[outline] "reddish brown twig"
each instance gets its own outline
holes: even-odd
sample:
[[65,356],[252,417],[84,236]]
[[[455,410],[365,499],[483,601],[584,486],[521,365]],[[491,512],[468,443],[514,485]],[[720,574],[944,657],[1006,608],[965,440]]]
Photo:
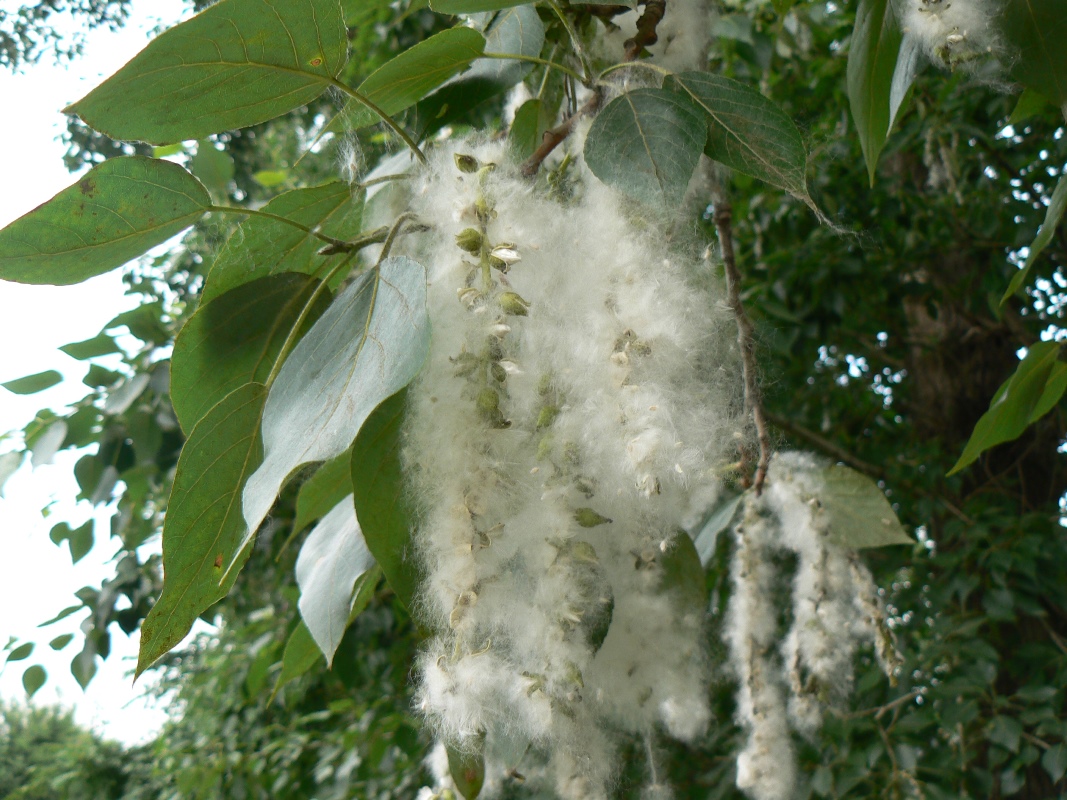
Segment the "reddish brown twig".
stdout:
[[[727,284],[727,301],[734,314],[738,330],[738,341],[741,352],[745,407],[752,415],[756,430],[759,449],[759,455],[753,487],[757,496],[761,493],[768,469],[771,450],[770,434],[762,404],[757,380],[754,329],[741,300],[740,275],[736,262],[732,239],[732,206],[723,196],[716,196],[714,202],[713,219],[719,239]],[[748,486],[749,453],[746,447],[742,453],[742,481]]]
[[662,20],[666,10],[666,0],[646,0],[644,10],[637,22],[637,30],[635,36],[625,42],[625,60],[629,61],[636,60],[646,47],[654,44],[658,41],[657,26]]
[[566,119],[558,126],[544,133],[542,142],[535,152],[522,165],[521,172],[524,177],[531,178],[535,176],[544,160],[568,137],[577,121],[587,114],[593,113],[598,109],[601,99],[600,91],[595,91],[581,108],[577,112]]

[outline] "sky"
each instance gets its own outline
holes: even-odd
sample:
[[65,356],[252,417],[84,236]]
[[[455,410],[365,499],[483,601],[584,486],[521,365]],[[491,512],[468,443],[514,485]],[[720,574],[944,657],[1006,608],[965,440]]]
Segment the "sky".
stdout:
[[[131,744],[149,741],[165,720],[166,711],[143,698],[144,678],[134,687],[128,674],[135,662],[138,636],[128,637],[112,625],[112,654],[84,693],[69,671],[69,662],[77,651],[79,637],[62,652],[54,652],[47,643],[63,633],[76,633],[84,613],[42,630],[36,626],[77,601],[72,593],[84,585],[97,586],[114,568],[109,562],[118,548],[105,534],[97,536],[94,548],[78,565],[72,565],[68,549],[55,546],[47,536],[57,521],[70,521],[72,528],[92,516],[88,504],[73,504],[77,489],[71,469],[82,453],[59,453],[53,465],[25,466],[5,484],[0,510],[0,648],[13,636],[38,643],[30,659],[0,667],[0,698],[23,700],[22,673],[30,664],[41,664],[49,673],[49,682],[34,697],[35,704],[60,703],[74,707],[77,720],[106,735]],[[76,180],[62,165],[63,145],[57,140],[66,122],[59,109],[84,95],[143,48],[151,30],[177,20],[185,10],[183,0],[152,0],[133,4],[133,17],[121,32],[102,30],[90,32],[84,54],[68,69],[46,60],[16,76],[0,70],[0,96],[8,113],[0,131],[0,228],[40,204]],[[60,409],[88,392],[81,380],[88,367],[58,351],[60,345],[91,338],[115,315],[136,305],[135,298],[125,297],[118,270],[71,287],[31,286],[0,282],[0,383],[53,368],[67,379],[52,390],[22,398],[0,388],[0,434],[23,427],[43,407]],[[0,453],[12,449],[14,442],[0,442]],[[105,530],[109,513],[98,514]],[[48,506],[50,513],[46,520],[40,510]]]

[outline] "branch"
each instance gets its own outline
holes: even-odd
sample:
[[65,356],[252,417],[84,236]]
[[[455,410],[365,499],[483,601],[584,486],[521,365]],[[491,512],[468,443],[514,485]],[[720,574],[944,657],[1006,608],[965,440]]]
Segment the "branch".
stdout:
[[[720,243],[727,283],[727,302],[734,313],[738,330],[738,341],[741,352],[745,407],[752,415],[756,429],[759,448],[759,457],[753,487],[757,496],[761,493],[768,469],[771,451],[770,435],[758,387],[755,354],[754,329],[741,301],[740,278],[732,243],[732,205],[719,193],[715,194],[713,219]],[[749,453],[746,447],[742,452],[741,469],[746,488],[748,479]]]
[[637,23],[637,30],[635,36],[625,42],[625,60],[630,61],[636,60],[645,47],[655,44],[658,40],[657,27],[666,12],[666,0],[645,0],[645,9]]
[[807,441],[811,444],[842,462],[857,470],[873,477],[884,478],[884,471],[881,467],[871,464],[856,457],[847,450],[826,438],[783,417],[769,412],[765,412],[767,419],[776,426],[787,433]]
[[599,107],[602,98],[599,91],[595,91],[582,107],[574,114],[566,119],[558,126],[544,133],[541,145],[521,167],[521,174],[528,179],[535,176],[544,160],[570,135],[576,122],[584,116],[595,112]]

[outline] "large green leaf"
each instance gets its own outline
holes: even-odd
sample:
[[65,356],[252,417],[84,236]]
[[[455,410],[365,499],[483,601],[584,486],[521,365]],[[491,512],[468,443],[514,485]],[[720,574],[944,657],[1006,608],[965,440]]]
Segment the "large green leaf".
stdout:
[[221,0],[191,19],[164,32],[112,77],[64,111],[79,115],[88,125],[112,138],[162,144],[202,138],[210,134],[265,122],[315,99],[338,77],[347,60],[347,37],[339,0]]
[[41,665],[32,665],[24,671],[22,678],[22,683],[28,697],[32,697],[47,681],[47,672]]
[[902,34],[896,13],[890,0],[860,0],[850,46],[847,68],[847,84],[851,113],[857,129],[871,184],[873,185],[877,163],[890,129],[892,119],[891,104],[894,77],[901,48]]
[[[262,384],[250,383],[237,389],[221,401],[196,425],[184,446],[178,462],[163,531],[163,591],[143,623],[137,669],[138,675],[183,639],[198,616],[227,594],[250,551],[241,510],[241,488],[249,474],[259,465],[262,453],[259,431],[268,390]],[[227,565],[235,562],[239,568],[226,571]]]
[[851,549],[861,549],[900,544],[910,544],[914,541],[905,533],[895,513],[882,490],[868,477],[847,466],[833,465],[822,472],[823,483],[822,490],[818,497],[821,507],[827,515],[829,524],[828,534],[830,539],[841,546]]
[[[377,69],[358,88],[358,92],[390,117],[413,105],[434,89],[465,69],[485,51],[485,38],[479,32],[467,27],[456,27],[440,32],[404,51]],[[349,128],[361,128],[378,120],[376,114],[357,101],[350,100],[345,109],[327,127],[331,130],[339,129],[341,120]]]
[[352,493],[350,469],[351,454],[347,451],[321,465],[318,469],[301,487],[297,496],[296,509],[296,517],[293,523],[293,532],[298,533],[314,521],[322,517]]
[[[475,61],[469,70],[453,78],[435,92],[418,103],[414,111],[414,128],[418,137],[423,138],[464,116],[473,108],[489,99],[506,91],[526,77],[533,68],[532,63],[511,59],[482,58]],[[545,27],[533,6],[524,5],[498,13],[484,15],[485,52],[515,54],[536,57],[540,55],[545,41]]]
[[400,600],[410,609],[420,578],[419,570],[409,546],[411,539],[411,514],[405,493],[400,453],[400,436],[404,421],[407,392],[406,388],[384,401],[365,422],[353,445],[351,467],[354,506],[368,547],[380,566],[389,584]]
[[644,201],[674,204],[680,201],[701,155],[708,137],[708,127],[703,111],[685,96],[673,91],[645,88],[626,93],[612,100],[598,115],[589,131],[585,145],[585,159],[592,172],[602,181]]
[[211,202],[207,191],[192,175],[174,163],[139,156],[110,158],[47,202],[0,230],[0,279],[36,284],[74,284],[118,267],[195,223],[209,208]]
[[[322,240],[298,228],[280,221],[254,215],[243,222],[230,237],[217,256],[208,277],[203,295],[205,303],[237,286],[265,276],[285,272],[320,273],[329,262],[327,257],[316,254],[323,246]],[[277,195],[260,210],[288,219],[326,235],[348,240],[360,233],[363,213],[363,191],[354,193],[348,183],[337,181],[319,186],[294,190]]]
[[[253,382],[265,382],[285,341],[320,282],[305,275],[284,273],[241,285],[199,308],[182,329],[175,342],[171,363],[171,398],[176,416],[183,430],[188,433],[213,406],[241,385]],[[323,292],[316,299],[303,324],[305,332],[330,304],[328,293]]]
[[1015,372],[997,391],[989,409],[979,420],[959,459],[948,474],[952,475],[972,463],[985,451],[997,445],[1017,438],[1036,417],[1035,412],[1041,409],[1050,410],[1060,397],[1051,398],[1058,387],[1061,396],[1065,386],[1062,367],[1056,367],[1060,346],[1057,342],[1038,342],[1029,348],[1026,356],[1020,363]]
[[350,284],[297,345],[279,372],[265,407],[263,422],[264,459],[261,467],[250,477],[243,494],[244,515],[248,528],[243,545],[251,540],[288,476],[302,464],[330,459],[348,449],[367,416],[385,399],[407,385],[422,366],[429,344],[429,326],[426,308],[426,274],[424,266],[406,257],[391,257]]
[[348,495],[320,520],[303,543],[296,564],[296,578],[300,590],[299,611],[314,640],[330,666],[335,652],[347,627],[354,600],[357,580],[374,566],[374,559],[364,541],[356,515],[351,495]]
[[750,86],[722,76],[698,72],[686,72],[673,77],[668,84],[671,88],[676,87],[704,110],[708,116],[708,138],[705,151],[710,158],[736,170],[781,188],[810,204],[805,177],[807,156],[801,134],[789,116],[774,103]]
[[53,387],[62,382],[63,378],[59,372],[54,370],[46,371],[16,379],[0,384],[5,389],[15,394],[22,395],[34,394]]
[[1013,55],[1010,72],[1012,78],[1027,88],[1035,90],[1059,107],[1067,103],[1067,48],[1063,45],[1067,36],[1067,17],[1062,0],[1007,0],[998,19]]
[[1025,283],[1034,263],[1043,251],[1049,245],[1067,210],[1067,173],[1063,173],[1060,177],[1054,190],[1042,224],[1030,248],[1024,265],[1013,277],[1000,302],[1001,306],[1011,297],[1022,288]]

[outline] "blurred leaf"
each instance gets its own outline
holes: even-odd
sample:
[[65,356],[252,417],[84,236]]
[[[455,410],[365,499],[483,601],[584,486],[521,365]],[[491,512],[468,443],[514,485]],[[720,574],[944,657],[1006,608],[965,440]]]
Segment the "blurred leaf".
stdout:
[[15,394],[26,395],[37,393],[57,385],[63,381],[63,377],[58,371],[50,370],[3,383],[0,386]]
[[[259,465],[262,453],[259,432],[267,392],[263,384],[249,383],[237,389],[215,406],[195,427],[181,451],[163,531],[163,557],[164,581],[162,593],[143,623],[137,669],[138,675],[183,639],[198,616],[227,594],[250,551],[241,510],[241,489],[248,475]],[[228,564],[238,565],[226,572]]]
[[430,0],[430,6],[433,11],[445,14],[465,14],[496,10],[518,6],[531,1],[532,0]]
[[51,199],[0,231],[0,279],[33,284],[74,284],[116,268],[192,225],[208,210],[211,202],[206,190],[192,175],[173,163],[136,156],[109,158]]
[[[271,371],[286,339],[308,304],[320,282],[305,275],[294,273],[281,273],[243,284],[202,305],[183,327],[175,341],[171,364],[171,398],[176,416],[183,430],[189,432],[211,408],[239,386],[253,382],[264,383]],[[301,326],[305,333],[330,304],[329,292],[322,292],[315,300]]]
[[355,595],[354,590],[358,579],[374,566],[374,559],[364,542],[350,494],[320,520],[304,542],[296,563],[296,578],[300,588],[299,611],[313,638],[325,657],[328,667],[332,665],[333,656],[346,630]]
[[47,679],[47,672],[41,665],[32,665],[24,671],[22,678],[22,683],[28,697],[32,697],[45,683]]
[[29,642],[14,648],[7,656],[7,663],[11,663],[27,659],[33,652],[35,646],[33,642]]
[[1023,287],[1031,269],[1036,260],[1051,242],[1056,231],[1060,224],[1067,209],[1067,173],[1063,173],[1059,178],[1046,211],[1045,217],[1032,244],[1023,267],[1014,274],[1000,302],[1002,305]]
[[[250,217],[237,228],[219,252],[208,276],[202,299],[205,304],[236,287],[267,276],[287,272],[318,274],[334,263],[330,258],[317,255],[324,242],[310,234],[279,221],[258,217]],[[363,213],[363,193],[352,189],[345,181],[335,181],[320,186],[293,190],[277,195],[260,210],[292,220],[326,235],[348,240],[360,232]]]
[[1044,111],[1049,105],[1047,98],[1032,89],[1025,89],[1020,96],[1008,120],[1008,125],[1017,125]]
[[400,436],[405,414],[407,390],[403,389],[380,404],[364,423],[352,447],[351,471],[354,505],[366,544],[380,566],[390,586],[409,611],[420,579],[419,569],[409,548],[412,534],[412,518],[404,487],[404,479],[400,456]]
[[902,40],[902,35],[896,13],[889,0],[860,0],[849,51],[847,73],[848,94],[851,110],[868,170],[870,184],[874,185],[877,163],[891,126],[891,97]]
[[692,539],[683,531],[677,531],[668,542],[665,549],[658,559],[662,569],[662,586],[664,590],[676,592],[680,600],[680,606],[684,613],[692,612],[702,614],[708,602],[704,569]]
[[727,494],[717,500],[707,516],[695,538],[694,545],[698,554],[701,564],[706,567],[709,563],[713,555],[719,534],[730,526],[744,497],[743,494]]
[[114,354],[123,352],[111,336],[101,333],[94,338],[62,346],[58,349],[77,360],[86,360],[91,358]]
[[298,344],[281,369],[271,389],[263,414],[263,463],[249,479],[242,496],[247,532],[237,553],[244,549],[269,511],[287,477],[302,464],[330,459],[348,450],[368,415],[386,398],[408,384],[421,367],[429,347],[429,326],[426,308],[426,268],[407,257],[389,257],[376,269],[365,271],[343,291]]
[[590,170],[603,182],[641,200],[673,205],[681,200],[708,138],[707,125],[702,110],[681,94],[665,90],[645,88],[624,93],[610,102],[595,118],[585,143],[585,157]]
[[347,37],[339,3],[314,0],[287,0],[282,4],[258,0],[224,0],[164,32],[104,83],[64,111],[81,117],[88,125],[114,139],[143,141],[158,145],[203,138],[210,134],[241,128],[267,121],[316,99],[339,76],[347,60]]
[[23,451],[12,451],[0,455],[0,498],[4,497],[4,489],[7,482],[17,471],[22,463],[24,455]]
[[31,464],[33,468],[53,463],[55,455],[60,449],[67,438],[68,426],[65,420],[57,420],[51,424],[35,439],[30,447],[32,451]]
[[56,637],[49,642],[49,646],[54,650],[57,651],[61,650],[71,643],[74,637],[74,634],[67,633]]
[[1067,744],[1059,743],[1048,748],[1043,755],[1041,759],[1041,764],[1049,775],[1053,783],[1059,782],[1067,771]]
[[229,193],[229,187],[234,178],[235,172],[234,160],[231,155],[224,150],[217,149],[210,139],[203,139],[198,144],[197,152],[189,162],[189,169],[207,188],[220,198],[226,198]]
[[70,666],[71,673],[82,689],[85,689],[89,684],[97,671],[96,659],[97,655],[94,649],[92,649],[87,641],[85,648],[76,655],[72,660]]
[[1012,717],[1004,716],[997,716],[993,718],[988,736],[989,740],[1014,753],[1018,753],[1020,741],[1023,732],[1023,728],[1019,721]]
[[913,540],[905,533],[894,511],[882,490],[868,477],[847,466],[833,465],[822,472],[823,487],[818,499],[829,520],[829,539],[843,547],[857,550],[899,544],[913,544]]
[[257,183],[266,188],[274,188],[283,185],[289,178],[289,171],[284,169],[276,170],[263,170],[255,172],[253,176]]
[[1067,103],[1067,48],[1062,47],[1067,34],[1067,17],[1064,13],[1062,0],[1007,0],[999,15],[1002,28],[1013,56],[1010,68],[1011,77],[1027,88],[1040,93],[1058,107]]
[[[952,475],[972,463],[985,451],[997,445],[1017,438],[1033,420],[1035,410],[1047,404],[1050,409],[1056,402],[1049,404],[1046,395],[1060,349],[1059,344],[1054,342],[1038,342],[1032,346],[1011,377],[997,391],[989,409],[979,420],[958,461],[947,474]],[[1062,392],[1064,385],[1061,368],[1057,368],[1057,384]]]
[[65,521],[56,525],[50,530],[49,538],[57,545],[61,545],[65,540],[69,547],[72,563],[76,563],[89,553],[94,543],[93,528],[94,522],[89,520],[77,529],[72,529]]

